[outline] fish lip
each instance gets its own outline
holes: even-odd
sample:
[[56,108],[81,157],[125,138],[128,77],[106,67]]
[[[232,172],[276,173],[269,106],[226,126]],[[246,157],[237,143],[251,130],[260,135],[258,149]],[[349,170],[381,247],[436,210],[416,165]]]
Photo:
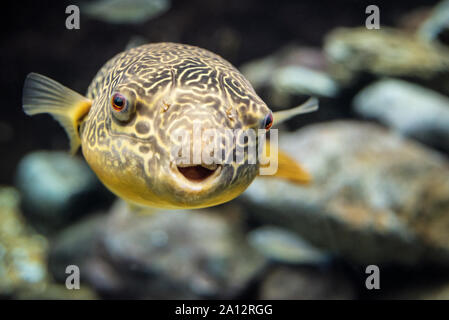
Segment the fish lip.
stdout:
[[[223,164],[211,164],[209,165],[201,163],[202,164],[176,164],[175,162],[171,162],[170,166],[172,174],[176,177],[178,182],[181,181],[183,185],[180,187],[188,187],[189,189],[200,190],[209,185],[214,185],[220,178],[223,168]],[[192,180],[187,178],[179,169],[179,167],[185,167],[196,166],[200,165],[205,168],[209,169],[215,166],[215,169],[213,173],[204,179],[200,180]]]

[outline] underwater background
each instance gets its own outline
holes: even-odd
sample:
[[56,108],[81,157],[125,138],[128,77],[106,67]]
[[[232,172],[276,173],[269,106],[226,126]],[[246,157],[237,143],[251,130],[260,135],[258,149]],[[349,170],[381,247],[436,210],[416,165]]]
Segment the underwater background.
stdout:
[[[110,298],[173,299],[449,299],[449,1],[293,1],[219,0],[215,1],[137,0],[99,0],[91,1],[20,1],[2,4],[2,22],[0,148],[0,299],[106,299]],[[193,44],[218,54],[240,69],[272,111],[294,107],[311,95],[320,97],[320,111],[291,119],[279,128],[280,146],[311,172],[314,180],[310,186],[298,186],[282,180],[259,178],[238,198],[221,206],[200,210],[157,212],[151,215],[128,215],[122,203],[103,187],[79,154],[72,158],[68,153],[68,140],[64,131],[49,115],[25,116],[21,105],[23,81],[29,72],[42,73],[82,94],[105,61],[129,46],[163,41]],[[73,4],[80,7],[80,29],[66,29],[66,7]],[[380,13],[380,29],[366,29],[367,5],[377,5]],[[80,289],[67,289],[68,266],[78,266],[81,278]],[[380,272],[380,289],[370,286],[374,269]]]

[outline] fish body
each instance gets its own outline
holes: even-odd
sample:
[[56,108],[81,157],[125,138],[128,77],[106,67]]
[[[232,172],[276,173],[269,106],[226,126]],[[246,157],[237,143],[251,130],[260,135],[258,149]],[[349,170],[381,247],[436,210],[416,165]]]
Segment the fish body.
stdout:
[[[195,125],[200,125],[200,130],[211,129],[220,129],[220,143],[224,144],[230,139],[223,130],[254,130],[268,128],[276,117],[255,92],[251,85],[237,69],[218,55],[197,47],[172,43],[156,43],[133,48],[116,55],[103,66],[92,81],[85,97],[46,77],[33,73],[28,76],[25,82],[23,100],[24,109],[27,114],[50,113],[64,126],[70,138],[72,153],[80,147],[87,162],[105,186],[118,196],[133,204],[164,208],[198,208],[216,205],[231,200],[243,192],[258,174],[259,162],[250,163],[246,157],[243,162],[230,161],[225,163],[178,163],[173,160],[173,145],[188,143],[192,145],[194,141],[180,142],[176,133],[183,132],[185,136],[194,136]],[[317,105],[309,102],[307,107],[278,114],[279,120],[315,109]],[[223,156],[230,159],[235,154],[238,142]],[[298,181],[307,180],[307,174],[297,167]]]

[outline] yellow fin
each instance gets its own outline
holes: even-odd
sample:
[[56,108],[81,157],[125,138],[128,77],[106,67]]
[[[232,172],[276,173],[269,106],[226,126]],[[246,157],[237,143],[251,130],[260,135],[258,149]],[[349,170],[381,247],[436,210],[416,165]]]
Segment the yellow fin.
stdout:
[[86,98],[72,90],[49,78],[36,73],[30,73],[26,78],[23,90],[23,108],[26,114],[33,115],[43,113],[49,113],[63,126],[70,140],[70,151],[73,155],[80,146],[81,142],[78,130],[81,121],[89,111],[92,104],[91,100]]
[[307,100],[307,101],[300,105],[296,107],[291,109],[274,112],[273,115],[274,121],[272,122],[276,125],[277,125],[297,115],[298,115],[311,112],[318,110],[319,106],[319,102],[317,98],[316,97],[312,97]]
[[[304,169],[290,156],[286,153],[281,150],[278,150],[278,167],[277,172],[273,175],[271,177],[275,177],[280,178],[299,184],[307,184],[311,182],[312,178],[310,174]],[[270,154],[270,145],[269,141],[266,141],[265,148],[265,154]],[[269,175],[264,175],[264,177],[270,177]]]

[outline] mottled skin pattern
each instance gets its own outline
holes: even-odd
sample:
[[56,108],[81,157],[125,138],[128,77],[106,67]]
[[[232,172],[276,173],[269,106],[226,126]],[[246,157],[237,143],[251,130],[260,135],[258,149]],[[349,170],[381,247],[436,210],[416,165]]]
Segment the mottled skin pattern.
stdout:
[[[133,203],[156,207],[177,208],[195,208],[216,205],[230,200],[240,194],[257,176],[259,164],[223,164],[221,170],[203,182],[191,182],[179,173],[170,156],[170,151],[174,143],[173,132],[181,127],[191,132],[193,121],[200,121],[202,128],[260,129],[264,118],[270,111],[241,73],[221,57],[201,48],[173,43],[157,43],[145,45],[120,53],[105,64],[89,86],[87,97],[93,101],[91,109],[80,126],[83,154],[90,165],[105,185],[119,196]],[[111,96],[118,92],[126,95],[133,103],[135,110],[128,121],[119,121],[113,115]]]

